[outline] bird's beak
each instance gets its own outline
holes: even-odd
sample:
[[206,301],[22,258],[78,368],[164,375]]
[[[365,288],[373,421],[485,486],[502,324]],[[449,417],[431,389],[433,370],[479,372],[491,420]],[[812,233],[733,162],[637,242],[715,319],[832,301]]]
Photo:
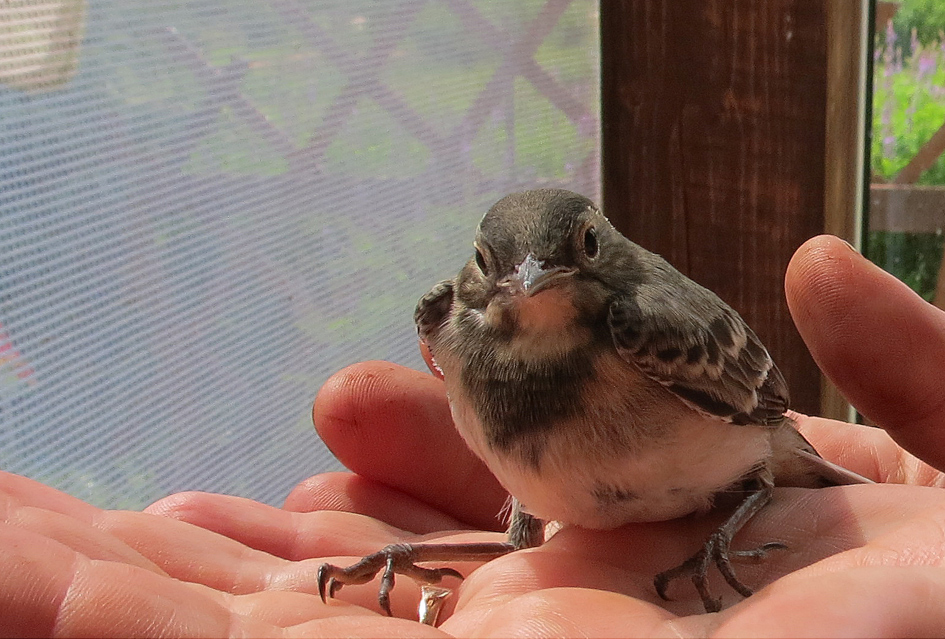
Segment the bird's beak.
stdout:
[[576,269],[561,267],[545,268],[539,260],[530,253],[525,258],[522,263],[518,265],[512,273],[501,280],[498,285],[512,295],[520,295],[531,296],[549,286],[562,277],[573,275]]

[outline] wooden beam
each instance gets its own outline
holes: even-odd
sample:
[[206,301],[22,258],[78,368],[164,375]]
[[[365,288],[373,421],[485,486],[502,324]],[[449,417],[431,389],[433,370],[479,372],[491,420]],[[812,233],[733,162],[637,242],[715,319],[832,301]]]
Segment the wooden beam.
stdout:
[[935,186],[921,186],[890,184],[874,184],[870,186],[869,227],[871,231],[881,231],[907,233],[932,233],[945,229],[945,187]]
[[860,249],[864,188],[866,178],[865,157],[866,51],[869,33],[866,29],[866,11],[861,0],[828,1],[826,5],[827,29],[827,71],[825,191],[825,231],[843,238]]
[[898,184],[915,184],[926,170],[932,167],[945,151],[945,121],[919,150],[913,158],[900,171],[895,177],[894,182]]
[[[862,251],[862,238],[864,195],[866,180],[866,113],[868,78],[867,50],[872,32],[868,23],[868,10],[863,0],[827,1],[825,5],[827,36],[827,79],[824,214],[824,231],[843,238]],[[838,419],[850,419],[854,417],[849,404],[830,381],[823,378],[821,398],[821,415]]]
[[[941,233],[945,227],[945,187],[937,186],[921,186],[890,184],[873,184],[870,189],[870,230],[903,233]],[[945,260],[940,264],[933,303],[938,307],[945,309]]]
[[875,29],[878,31],[884,30],[888,22],[894,18],[900,7],[901,2],[885,1],[877,1],[875,9]]
[[802,412],[818,413],[821,393],[819,372],[793,325],[783,295],[783,276],[789,259],[800,243],[824,230],[826,74],[826,0],[609,0],[601,3],[603,170],[603,200],[606,213],[631,239],[663,255],[692,278],[715,291],[741,313],[762,338],[790,382],[793,406]]

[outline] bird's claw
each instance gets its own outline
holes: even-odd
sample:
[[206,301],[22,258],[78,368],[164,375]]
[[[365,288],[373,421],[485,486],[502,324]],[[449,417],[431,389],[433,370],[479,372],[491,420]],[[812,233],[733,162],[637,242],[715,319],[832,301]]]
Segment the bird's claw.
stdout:
[[715,563],[726,582],[736,591],[744,597],[752,596],[753,590],[738,579],[731,562],[732,558],[743,559],[760,560],[773,550],[788,549],[785,544],[778,542],[770,542],[750,550],[734,551],[729,549],[731,538],[720,530],[712,534],[697,553],[675,568],[659,573],[654,579],[654,586],[659,596],[668,601],[667,589],[672,580],[682,577],[690,577],[702,600],[706,612],[717,612],[721,610],[721,598],[713,598],[709,592],[707,574],[710,563]]
[[382,570],[381,582],[378,592],[378,602],[388,616],[393,616],[390,606],[390,592],[394,585],[395,575],[400,574],[407,576],[422,584],[438,584],[446,575],[463,579],[463,575],[451,568],[427,568],[416,565],[415,548],[408,544],[392,544],[375,553],[366,556],[356,563],[346,568],[342,568],[326,563],[319,567],[317,575],[318,592],[323,602],[332,597],[345,585],[357,585],[369,582]]

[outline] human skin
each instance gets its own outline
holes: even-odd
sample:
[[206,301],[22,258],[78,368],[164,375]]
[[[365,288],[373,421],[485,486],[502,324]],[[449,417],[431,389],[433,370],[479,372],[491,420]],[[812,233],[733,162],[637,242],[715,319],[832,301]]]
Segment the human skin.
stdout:
[[564,529],[539,548],[517,552],[483,565],[455,564],[467,577],[449,603],[439,629],[414,623],[418,587],[401,577],[391,595],[395,619],[379,614],[375,583],[343,588],[326,606],[316,595],[315,573],[322,560],[343,566],[392,542],[502,539],[499,511],[507,495],[453,430],[441,380],[385,362],[360,363],[337,374],[321,390],[313,410],[320,436],[351,472],[316,475],[295,488],[281,509],[236,497],[189,492],[167,497],[142,512],[104,511],[30,480],[10,474],[0,474],[0,635],[69,636],[531,636],[939,636],[945,626],[945,490],[945,475],[945,394],[939,372],[945,364],[945,316],[835,238],[819,237],[799,248],[786,275],[786,292],[795,322],[821,368],[880,430],[799,415],[799,427],[825,457],[883,483],[817,490],[777,489],[774,499],[735,539],[735,548],[750,548],[774,539],[789,545],[760,563],[737,566],[742,581],[758,588],[755,595],[743,601],[714,574],[711,589],[724,597],[724,611],[706,615],[692,585],[681,581],[670,586],[671,603],[660,600],[653,591],[652,576],[690,555],[720,520],[713,515],[599,531]]

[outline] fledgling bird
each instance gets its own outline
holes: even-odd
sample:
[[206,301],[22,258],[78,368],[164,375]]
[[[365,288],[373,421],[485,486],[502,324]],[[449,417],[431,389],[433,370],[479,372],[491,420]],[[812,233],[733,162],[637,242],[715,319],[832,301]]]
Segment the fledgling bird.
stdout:
[[661,258],[623,237],[588,198],[565,190],[542,189],[508,195],[493,206],[479,224],[474,254],[454,279],[441,282],[421,299],[414,314],[418,330],[444,378],[455,425],[467,444],[487,465],[514,499],[507,544],[393,545],[345,569],[325,564],[318,573],[321,598],[347,584],[364,583],[384,569],[379,599],[389,614],[388,596],[396,572],[430,583],[457,572],[448,568],[422,568],[415,563],[435,560],[486,559],[543,542],[544,521],[604,530],[632,522],[662,521],[709,509],[719,494],[740,494],[739,506],[691,559],[654,577],[655,590],[664,598],[671,579],[691,577],[708,612],[720,610],[722,603],[708,592],[706,573],[713,562],[733,589],[747,597],[753,592],[736,577],[729,559],[734,556],[760,557],[784,544],[770,543],[749,551],[730,551],[732,536],[771,499],[774,486],[816,487],[869,481],[821,459],[788,418],[788,393],[784,378],[761,342],[740,316],[712,292],[690,280]]

